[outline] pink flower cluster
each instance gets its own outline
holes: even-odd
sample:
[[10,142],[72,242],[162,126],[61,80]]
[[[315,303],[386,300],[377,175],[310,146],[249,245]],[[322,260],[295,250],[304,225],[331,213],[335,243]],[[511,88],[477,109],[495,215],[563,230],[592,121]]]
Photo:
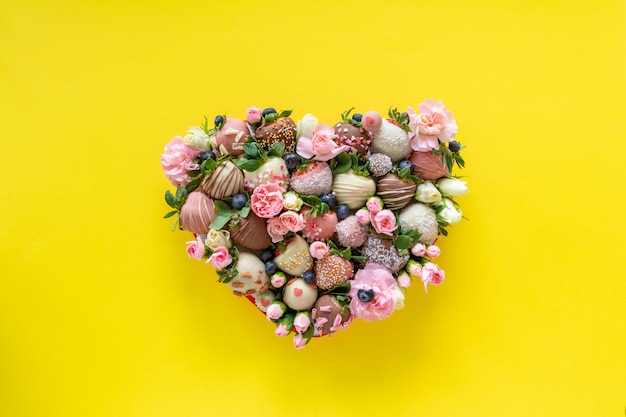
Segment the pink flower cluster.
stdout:
[[222,246],[216,248],[206,262],[211,263],[211,264],[215,270],[220,271],[227,267],[232,263],[232,259],[227,248]]
[[258,185],[251,196],[251,210],[258,216],[264,218],[272,218],[280,213],[283,207],[283,194],[286,190],[278,184],[274,182]]
[[199,169],[199,165],[193,161],[202,151],[202,149],[192,147],[185,144],[182,137],[176,135],[164,148],[164,152],[161,157],[161,164],[166,176],[174,186],[185,185],[191,181],[186,171],[191,171]]
[[[372,263],[367,263],[365,268],[358,271],[353,280],[350,281],[351,287],[349,294],[351,298],[350,306],[350,310],[353,315],[366,321],[372,321],[389,317],[393,312],[396,307],[396,303],[398,296],[397,288],[399,290],[397,283],[392,274],[388,269],[378,264]],[[358,294],[359,290],[373,290],[374,294],[374,299],[366,303],[360,300]]]
[[276,243],[282,241],[285,235],[290,232],[299,232],[304,228],[305,224],[304,216],[300,213],[292,211],[285,211],[277,217],[272,217],[267,220],[267,231],[273,243]]
[[324,124],[318,124],[314,130],[313,138],[301,137],[298,142],[296,152],[302,157],[319,161],[328,161],[341,153],[350,149],[350,147],[346,145],[338,146],[333,139],[335,133],[334,130],[331,126]]
[[355,214],[360,223],[365,224],[371,223],[377,233],[384,234],[392,237],[394,231],[397,229],[397,223],[395,214],[390,210],[386,209],[382,209],[383,205],[382,200],[377,197],[371,197],[366,204],[366,208],[359,209]]
[[411,130],[409,137],[413,151],[428,152],[439,149],[439,142],[451,142],[458,131],[458,127],[456,123],[455,118],[451,112],[445,109],[445,105],[441,102],[433,99],[429,99],[418,105],[419,114],[417,114],[413,108],[408,107],[406,112],[409,116],[409,126]]

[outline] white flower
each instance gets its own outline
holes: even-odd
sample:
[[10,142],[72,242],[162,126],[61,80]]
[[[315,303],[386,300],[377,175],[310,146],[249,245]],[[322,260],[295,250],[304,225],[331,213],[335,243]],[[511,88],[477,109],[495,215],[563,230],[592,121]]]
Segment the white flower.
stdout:
[[298,121],[297,128],[297,139],[303,136],[309,138],[313,138],[313,132],[318,123],[318,119],[313,115],[308,113],[303,116],[302,120]]
[[393,289],[396,300],[394,310],[398,310],[403,309],[405,305],[404,303],[405,297],[404,293],[404,289],[396,285]]
[[452,225],[456,224],[460,222],[462,217],[462,213],[460,209],[454,205],[454,203],[449,198],[444,198],[442,202],[439,207],[444,206],[438,214],[441,218],[449,224]]
[[225,230],[220,230],[210,229],[205,240],[205,244],[209,249],[214,250],[218,247],[223,246],[229,249],[232,247],[232,243],[229,231]]
[[444,196],[449,197],[457,197],[462,196],[468,193],[469,191],[465,181],[462,181],[455,178],[442,178],[437,181],[437,185]]
[[301,198],[293,191],[290,191],[283,194],[283,207],[288,210],[298,211],[302,208],[303,202]]
[[425,182],[418,185],[415,196],[416,200],[417,200],[423,203],[432,204],[436,204],[440,202],[442,198],[441,194],[437,188],[433,183],[429,182]]
[[201,149],[205,150],[209,150],[209,138],[205,131],[201,128],[197,126],[189,127],[189,129],[184,137],[184,143],[192,147]]

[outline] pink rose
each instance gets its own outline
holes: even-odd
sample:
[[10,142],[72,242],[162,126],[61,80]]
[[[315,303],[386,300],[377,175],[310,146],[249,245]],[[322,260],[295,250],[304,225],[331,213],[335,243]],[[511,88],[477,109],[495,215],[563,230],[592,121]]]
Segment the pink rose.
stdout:
[[270,320],[276,320],[280,319],[283,315],[286,309],[286,307],[283,303],[279,302],[273,302],[267,309],[266,313],[266,317]]
[[297,333],[294,337],[294,345],[296,349],[301,349],[305,347],[307,340],[299,333]]
[[288,231],[292,232],[296,232],[300,231],[304,228],[305,224],[303,215],[299,213],[292,211],[288,211],[281,214],[279,218]]
[[424,284],[425,290],[427,290],[427,284],[438,285],[442,283],[445,278],[445,271],[441,270],[438,265],[431,262],[427,262],[422,268],[421,274],[421,279]]
[[284,237],[284,235],[288,233],[288,230],[285,225],[279,217],[274,217],[267,220],[267,231],[273,243],[276,243],[282,241]]
[[210,262],[215,270],[220,271],[232,263],[232,259],[229,253],[227,248],[223,246],[219,246],[214,250],[212,255],[208,258],[207,262]]
[[279,214],[283,207],[283,199],[282,195],[285,189],[273,181],[272,183],[262,184],[256,187],[251,197],[251,208],[256,215],[263,218],[271,218]]
[[310,316],[309,318],[308,313],[301,312],[296,315],[294,322],[294,326],[296,330],[298,333],[302,333],[306,331],[309,327],[311,323]]
[[411,277],[405,272],[401,272],[397,279],[399,287],[403,288],[407,288],[411,286],[412,281]]
[[182,137],[176,135],[164,148],[164,152],[161,157],[161,164],[166,176],[174,186],[185,185],[190,181],[187,171],[195,170],[199,169],[199,165],[192,162],[203,150],[198,148],[194,148],[185,144]]
[[[349,294],[351,298],[350,306],[350,310],[353,315],[366,321],[372,321],[389,317],[395,308],[398,294],[395,290],[397,284],[390,270],[376,263],[368,263],[365,267],[357,272],[354,279],[350,280],[351,288]],[[359,290],[373,291],[373,298],[367,302],[361,301],[358,295]]]
[[410,139],[413,150],[424,152],[439,148],[439,141],[444,142],[448,142],[452,141],[458,130],[454,116],[450,111],[445,110],[445,105],[441,102],[433,99],[429,99],[422,103],[418,107],[419,115],[410,107],[406,108],[409,116],[409,126],[411,129]]
[[421,276],[422,269],[422,265],[418,262],[413,260],[410,260],[408,264],[408,271],[412,276],[416,276],[417,277]]
[[321,161],[327,161],[335,157],[341,153],[350,149],[350,147],[346,145],[339,146],[333,141],[334,130],[331,126],[324,124],[318,124],[314,130],[313,138],[302,137],[298,140],[296,152],[303,157],[309,159],[313,158],[314,160]]
[[374,228],[378,233],[385,234],[391,236],[393,235],[393,231],[397,228],[396,222],[396,218],[393,212],[390,210],[385,209],[380,211],[373,217],[371,221]]
[[369,224],[370,222],[370,214],[368,210],[366,209],[359,209],[355,214],[359,223],[364,224]]
[[276,327],[275,333],[276,335],[281,337],[286,336],[290,333],[289,332],[286,325],[282,324],[278,324],[277,329]]
[[262,110],[256,106],[252,106],[246,110],[246,119],[248,123],[252,125],[260,122],[261,120],[262,114]]
[[321,259],[328,253],[330,248],[329,247],[326,243],[319,241],[314,241],[309,247],[310,252],[312,257],[316,258],[317,259]]
[[366,204],[367,208],[372,214],[376,214],[382,210],[383,204],[381,199],[377,197],[371,197],[367,202]]
[[411,249],[411,253],[416,256],[418,257],[422,257],[424,256],[426,252],[426,248],[424,244],[420,243],[416,243]]
[[205,253],[205,248],[204,243],[200,237],[201,236],[197,236],[196,239],[197,240],[186,242],[188,246],[187,245],[186,251],[189,257],[194,259],[201,260]]
[[441,252],[439,247],[435,245],[430,245],[426,250],[425,255],[432,259],[433,259],[437,258],[440,254]]

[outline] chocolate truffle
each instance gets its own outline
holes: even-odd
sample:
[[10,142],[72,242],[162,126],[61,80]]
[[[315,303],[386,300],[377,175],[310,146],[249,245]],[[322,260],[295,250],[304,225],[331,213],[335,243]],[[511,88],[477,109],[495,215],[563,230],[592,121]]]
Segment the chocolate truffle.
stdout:
[[296,126],[293,120],[287,117],[282,117],[271,123],[258,127],[255,131],[255,140],[259,143],[266,149],[270,149],[273,144],[277,142],[283,142],[285,145],[285,153],[293,152],[295,146],[296,132]]
[[306,168],[295,171],[292,175],[290,181],[291,188],[298,193],[304,195],[319,195],[331,192],[333,181],[333,175],[328,164],[325,162],[309,162]]
[[334,128],[335,132],[333,139],[339,146],[344,145],[350,146],[352,148],[352,152],[355,152],[361,155],[366,155],[369,149],[372,139],[370,134],[364,129],[345,122],[341,122],[336,124]]
[[377,184],[377,195],[383,200],[384,208],[392,210],[397,210],[402,208],[413,200],[417,186],[412,180],[404,180],[393,174],[389,174],[379,180]]
[[284,289],[283,298],[283,302],[289,307],[297,311],[308,310],[313,306],[317,298],[318,291],[314,285],[306,283],[302,278],[294,278],[287,283]]
[[230,230],[231,239],[238,245],[244,248],[252,250],[262,250],[268,248],[271,244],[267,229],[266,220],[257,216],[254,212],[251,211],[246,218],[241,218],[237,226]]
[[226,161],[215,167],[209,176],[204,178],[200,186],[200,189],[212,198],[221,200],[225,197],[231,196],[243,192],[244,188],[244,177],[242,172],[235,164],[230,161]]
[[[335,325],[336,320],[339,325],[345,325],[345,323],[349,322],[351,314],[349,308],[341,306],[334,295],[325,294],[318,298],[314,306],[316,313],[314,324],[315,327],[321,335],[332,333],[338,329]],[[336,318],[340,315],[340,319]]]
[[196,234],[205,234],[209,231],[211,222],[216,218],[216,215],[213,200],[208,197],[200,191],[193,191],[188,195],[184,204],[181,209],[179,220],[182,228]]
[[240,252],[238,261],[235,267],[239,274],[226,284],[238,295],[254,295],[259,291],[263,291],[268,288],[269,278],[266,273],[264,263],[255,255],[245,252]]
[[384,119],[383,118],[381,128],[373,135],[374,137],[370,148],[372,153],[383,153],[387,155],[395,162],[405,159],[410,154],[412,150],[407,132],[400,127]]
[[395,274],[406,265],[410,258],[408,254],[404,256],[400,256],[396,248],[390,239],[383,239],[373,235],[370,235],[361,249],[362,254],[366,259],[367,263],[375,263],[385,267]]
[[316,261],[315,264],[316,283],[317,287],[323,290],[328,290],[336,287],[346,282],[354,276],[354,267],[352,262],[347,260],[340,256],[328,253],[323,258]]

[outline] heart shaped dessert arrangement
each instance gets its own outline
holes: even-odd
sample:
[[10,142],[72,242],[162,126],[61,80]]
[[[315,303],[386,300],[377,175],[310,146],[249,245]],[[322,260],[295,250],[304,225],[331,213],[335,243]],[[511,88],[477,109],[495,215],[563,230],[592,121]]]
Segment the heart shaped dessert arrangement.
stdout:
[[206,119],[203,126],[190,127],[186,135],[174,137],[165,147],[161,162],[164,172],[176,190],[165,194],[166,203],[173,209],[164,216],[176,218],[174,226],[192,233],[196,239],[187,242],[187,255],[211,263],[221,281],[236,294],[248,298],[276,325],[275,333],[281,337],[292,333],[295,348],[303,348],[313,337],[327,335],[346,328],[355,319],[370,321],[385,318],[404,306],[405,292],[415,278],[425,286],[441,284],[445,272],[433,261],[441,252],[435,241],[463,217],[455,199],[469,192],[466,183],[452,175],[453,168],[465,165],[460,153],[463,148],[455,139],[458,129],[454,116],[441,102],[430,99],[418,105],[418,112],[409,106],[404,113],[391,108],[386,119],[374,110],[361,114],[347,110],[334,125],[322,124],[311,114],[305,114],[297,124],[290,117],[291,111],[252,107],[246,110],[245,120],[218,115],[211,127]]

